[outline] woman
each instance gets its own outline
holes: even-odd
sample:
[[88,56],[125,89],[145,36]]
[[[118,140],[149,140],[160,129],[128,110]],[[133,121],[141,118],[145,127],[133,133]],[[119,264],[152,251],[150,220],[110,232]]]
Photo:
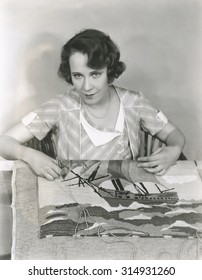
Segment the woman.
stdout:
[[[65,94],[57,96],[44,104],[38,109],[25,116],[22,121],[4,133],[0,139],[0,155],[9,160],[19,159],[27,162],[38,175],[52,180],[60,175],[61,169],[58,165],[58,161],[71,159],[94,160],[116,160],[133,159],[138,161],[137,165],[149,172],[158,175],[163,175],[166,171],[179,157],[184,146],[184,136],[176,126],[171,124],[163,114],[151,106],[142,94],[117,87],[111,83],[120,76],[125,69],[125,64],[120,61],[120,53],[117,47],[110,37],[99,30],[87,29],[77,34],[66,43],[62,49],[59,75],[72,86]],[[51,158],[41,152],[21,145],[36,136],[41,141],[49,131],[54,129],[56,133],[57,160]],[[147,131],[165,143],[166,146],[157,150],[149,157],[139,157],[140,135],[140,129]]]

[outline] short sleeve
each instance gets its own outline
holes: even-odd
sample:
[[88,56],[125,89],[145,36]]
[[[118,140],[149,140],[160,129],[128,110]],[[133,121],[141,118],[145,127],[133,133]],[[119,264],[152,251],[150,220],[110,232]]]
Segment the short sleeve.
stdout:
[[56,127],[57,128],[60,111],[60,105],[59,98],[55,97],[43,104],[37,109],[27,114],[22,120],[22,122],[29,130],[38,140],[42,140],[47,134],[50,130]]
[[149,102],[144,96],[143,93],[138,94],[140,98],[139,102],[140,108],[140,123],[141,127],[144,131],[148,132],[152,135],[154,135],[160,131],[168,122],[167,118],[166,117],[163,113],[152,106]]

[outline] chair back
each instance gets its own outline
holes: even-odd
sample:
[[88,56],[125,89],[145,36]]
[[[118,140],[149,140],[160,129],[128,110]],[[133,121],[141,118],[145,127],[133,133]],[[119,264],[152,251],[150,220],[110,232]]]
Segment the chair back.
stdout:
[[[35,137],[29,141],[25,144],[27,146],[43,152],[49,156],[55,159],[57,156],[57,152],[55,145],[56,141],[55,140],[55,133],[51,130],[46,136],[45,138],[40,141]],[[153,136],[146,132],[142,131],[141,132],[141,137],[140,152],[140,156],[150,156],[156,149],[160,147],[165,146],[165,144],[163,143],[154,136]],[[180,160],[184,160],[188,159],[184,156],[183,152],[178,159]]]

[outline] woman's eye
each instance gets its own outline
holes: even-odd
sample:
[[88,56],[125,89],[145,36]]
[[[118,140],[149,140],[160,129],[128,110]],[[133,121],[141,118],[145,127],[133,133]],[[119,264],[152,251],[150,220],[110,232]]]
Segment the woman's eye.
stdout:
[[79,79],[83,76],[80,74],[74,74],[73,77],[77,79]]
[[98,72],[94,73],[92,75],[94,78],[98,78],[101,74]]

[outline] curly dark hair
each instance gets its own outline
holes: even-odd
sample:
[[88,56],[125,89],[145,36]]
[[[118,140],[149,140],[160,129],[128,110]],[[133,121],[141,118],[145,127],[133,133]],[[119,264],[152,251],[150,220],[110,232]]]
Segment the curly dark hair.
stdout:
[[98,30],[94,29],[87,29],[77,34],[68,41],[63,47],[61,53],[61,62],[58,71],[58,75],[66,81],[71,84],[72,84],[71,74],[69,62],[69,59],[72,54],[76,52],[80,52],[88,55],[88,61],[87,66],[93,69],[101,69],[107,67],[108,82],[111,83],[122,74],[126,67],[124,63],[120,59],[120,52],[118,48],[108,35]]

